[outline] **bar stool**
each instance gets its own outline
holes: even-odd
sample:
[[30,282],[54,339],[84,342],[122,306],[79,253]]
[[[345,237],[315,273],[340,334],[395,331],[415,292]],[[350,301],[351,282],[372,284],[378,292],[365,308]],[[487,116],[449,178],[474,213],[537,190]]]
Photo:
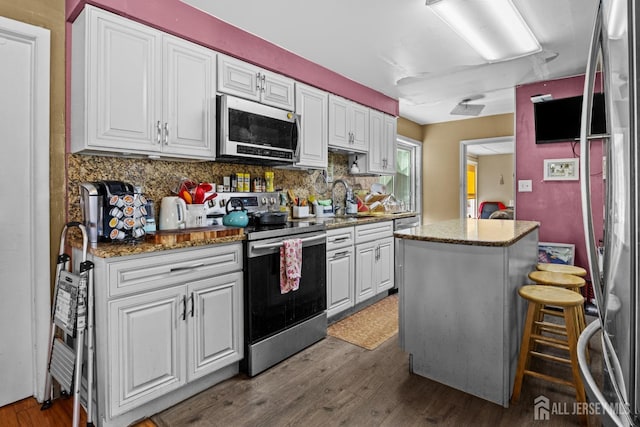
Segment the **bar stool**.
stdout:
[[536,267],[538,271],[544,271],[561,273],[570,274],[576,276],[582,277],[586,277],[587,273],[586,269],[582,268],[582,267],[570,265],[549,263],[538,263]]
[[[582,277],[569,274],[550,271],[543,271],[537,270],[529,273],[528,277],[537,284],[550,286],[554,286],[569,289],[581,295],[580,290],[581,287],[585,286],[586,282]],[[586,323],[584,315],[584,309],[577,311],[577,320],[579,327],[579,334],[586,327]],[[561,317],[560,313],[546,307],[541,310],[541,315],[547,314],[552,316]]]
[[[576,311],[581,310],[584,301],[581,295],[569,290],[558,287],[539,285],[525,285],[518,290],[519,295],[528,301],[528,306],[512,396],[512,402],[517,402],[520,396],[524,376],[528,375],[556,383],[573,387],[575,389],[577,402],[586,402],[586,398],[583,383],[580,375],[577,356],[577,343],[579,332],[579,327],[576,321],[577,317]],[[548,304],[562,308],[566,327],[567,337],[566,341],[543,335],[537,332],[536,323],[542,309]],[[570,365],[572,373],[572,381],[560,378],[530,369],[531,355],[542,359]],[[568,352],[569,358],[542,352],[542,346],[547,348],[560,349]]]

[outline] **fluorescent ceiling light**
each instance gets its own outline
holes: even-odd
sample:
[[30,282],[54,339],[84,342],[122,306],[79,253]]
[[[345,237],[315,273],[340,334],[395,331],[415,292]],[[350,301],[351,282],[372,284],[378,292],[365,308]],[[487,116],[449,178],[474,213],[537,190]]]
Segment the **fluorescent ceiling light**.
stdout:
[[455,31],[481,55],[489,62],[496,62],[520,57],[541,51],[541,46],[514,5],[511,0],[427,0],[426,4],[430,7],[432,11]]

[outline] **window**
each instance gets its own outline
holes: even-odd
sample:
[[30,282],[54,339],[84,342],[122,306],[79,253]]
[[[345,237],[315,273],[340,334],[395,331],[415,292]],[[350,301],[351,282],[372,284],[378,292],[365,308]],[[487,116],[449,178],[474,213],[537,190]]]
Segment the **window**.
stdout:
[[393,193],[397,200],[404,203],[405,209],[417,212],[421,212],[421,176],[422,164],[421,143],[411,139],[400,136],[397,137],[396,157],[396,175],[390,176],[381,176],[378,181],[386,187],[388,193]]

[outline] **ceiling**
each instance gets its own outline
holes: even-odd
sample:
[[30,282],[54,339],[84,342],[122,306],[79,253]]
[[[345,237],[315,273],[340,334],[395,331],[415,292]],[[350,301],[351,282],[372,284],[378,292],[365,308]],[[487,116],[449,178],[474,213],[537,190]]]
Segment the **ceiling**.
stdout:
[[576,75],[584,73],[590,37],[598,0],[512,0],[542,45],[542,52],[514,60],[489,64],[425,5],[425,0],[326,0],[322,1],[256,0],[215,1],[210,0],[181,0],[218,18],[373,89],[399,100],[400,115],[419,124],[425,124],[463,119],[469,116],[451,115],[450,111],[463,99],[474,99],[470,104],[485,104],[480,116],[514,112],[514,89],[516,85]]
[[479,156],[495,155],[506,154],[510,154],[514,153],[514,142],[512,138],[510,141],[491,142],[484,144],[468,144],[466,147],[466,151],[468,155]]

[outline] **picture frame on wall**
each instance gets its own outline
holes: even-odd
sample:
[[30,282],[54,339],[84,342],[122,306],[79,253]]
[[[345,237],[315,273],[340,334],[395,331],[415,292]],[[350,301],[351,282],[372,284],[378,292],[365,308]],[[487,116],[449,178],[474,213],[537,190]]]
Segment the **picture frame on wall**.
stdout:
[[579,179],[579,158],[565,158],[563,159],[544,159],[544,175],[543,179],[546,181],[575,180]]
[[539,242],[538,247],[538,263],[546,263],[570,265],[574,265],[575,251],[575,244],[545,242]]

